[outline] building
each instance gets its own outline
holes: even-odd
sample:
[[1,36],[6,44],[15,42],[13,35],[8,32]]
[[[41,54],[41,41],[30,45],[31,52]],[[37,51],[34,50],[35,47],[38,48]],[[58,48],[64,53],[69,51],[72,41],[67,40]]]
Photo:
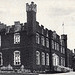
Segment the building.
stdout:
[[60,39],[60,37],[55,31],[49,30],[42,25],[40,27],[39,22],[36,21],[36,16],[37,8],[36,10],[37,5],[32,2],[30,3],[32,4],[28,4],[27,2],[26,6],[27,18],[27,23],[23,23],[25,24],[18,22],[20,21],[15,22],[14,25],[10,26],[7,26],[1,23],[0,24],[1,27],[0,32],[0,65],[2,68],[7,67],[9,66],[7,65],[11,65],[13,69],[20,69],[22,65],[23,67],[24,65],[24,68],[31,71],[32,72],[49,72],[47,71],[54,72],[59,71],[61,72],[67,70],[68,65],[67,64],[69,59],[66,58],[68,58],[67,55],[67,35],[63,34],[63,36],[62,34]]

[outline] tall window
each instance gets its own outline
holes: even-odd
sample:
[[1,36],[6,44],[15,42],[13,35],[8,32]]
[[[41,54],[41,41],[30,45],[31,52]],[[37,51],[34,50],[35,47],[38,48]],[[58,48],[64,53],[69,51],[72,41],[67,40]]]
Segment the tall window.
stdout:
[[50,54],[46,53],[46,65],[49,65],[49,55]]
[[54,53],[52,56],[53,56],[53,66],[58,66],[59,64],[59,56]]
[[64,66],[65,66],[65,58],[61,57],[61,65]]
[[61,54],[63,51],[63,49],[61,45]]
[[40,65],[40,52],[38,51],[36,51],[36,65]]
[[20,51],[14,51],[14,65],[21,65],[20,55]]
[[57,43],[55,41],[55,50],[57,50]]
[[45,45],[45,41],[44,36],[41,36],[41,43],[44,47]]
[[54,41],[52,39],[52,49],[54,49]]
[[42,52],[42,65],[45,65],[45,54],[46,53]]
[[2,53],[0,51],[0,65],[3,65]]
[[37,32],[36,34],[36,43],[39,44],[40,42],[39,34]]
[[20,33],[15,33],[14,36],[14,44],[19,44],[20,42]]
[[57,42],[57,49],[59,52],[59,44]]
[[49,48],[49,40],[50,39],[46,38],[46,47]]
[[1,46],[1,34],[0,36],[0,48]]
[[65,54],[65,48],[63,46],[63,54]]
[[44,30],[42,28],[42,34],[44,34]]
[[46,37],[48,37],[48,29],[47,32]]

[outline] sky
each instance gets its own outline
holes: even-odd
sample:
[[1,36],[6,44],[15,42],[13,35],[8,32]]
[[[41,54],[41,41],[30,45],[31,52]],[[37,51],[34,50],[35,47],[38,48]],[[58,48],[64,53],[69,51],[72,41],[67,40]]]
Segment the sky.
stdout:
[[14,23],[14,21],[21,21],[19,22],[23,23],[27,22],[27,18],[26,7],[26,3],[30,3],[29,4],[33,1],[36,5],[37,3],[37,9],[36,18],[40,25],[42,25],[46,28],[48,28],[48,29],[53,31],[55,30],[57,34],[61,35],[62,33],[63,35],[63,28],[62,24],[64,23],[64,34],[67,34],[68,40],[67,39],[68,47],[69,49],[73,50],[75,47],[75,32],[74,34],[75,30],[75,0],[0,0],[0,21],[3,23],[9,25],[7,26],[15,24]]

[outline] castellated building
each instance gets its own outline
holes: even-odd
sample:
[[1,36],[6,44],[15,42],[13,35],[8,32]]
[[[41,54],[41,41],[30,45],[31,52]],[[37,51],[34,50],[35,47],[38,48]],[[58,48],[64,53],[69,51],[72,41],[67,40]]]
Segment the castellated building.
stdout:
[[35,2],[31,2],[31,4],[28,4],[27,2],[26,6],[27,18],[27,22],[25,23],[21,23],[18,21],[13,23],[15,24],[11,26],[6,26],[5,24],[1,23],[0,24],[0,69],[2,70],[8,68],[10,65],[10,68],[14,70],[17,69],[17,70],[21,68],[22,66],[25,70],[26,69],[32,72],[40,72],[38,73],[45,72],[64,72],[69,71],[72,67],[71,57],[70,59],[69,56],[70,55],[72,55],[71,49],[70,51],[67,47],[67,35],[63,34],[60,37],[56,32],[56,31],[49,30],[42,25],[39,25],[39,22],[36,21],[36,19],[37,5],[33,3]]

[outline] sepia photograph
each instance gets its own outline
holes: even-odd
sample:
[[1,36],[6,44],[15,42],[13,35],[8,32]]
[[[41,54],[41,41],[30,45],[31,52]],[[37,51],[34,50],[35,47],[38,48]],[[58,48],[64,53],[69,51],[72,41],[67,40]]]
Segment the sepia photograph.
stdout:
[[0,75],[75,75],[75,34],[73,34],[75,31],[75,1],[73,0],[0,0]]

